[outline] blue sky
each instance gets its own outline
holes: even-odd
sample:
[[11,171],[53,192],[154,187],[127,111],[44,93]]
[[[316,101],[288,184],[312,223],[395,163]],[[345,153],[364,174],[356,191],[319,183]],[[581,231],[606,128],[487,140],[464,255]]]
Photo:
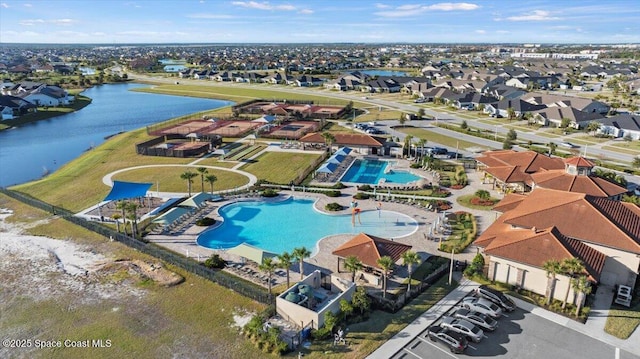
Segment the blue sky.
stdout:
[[288,1],[148,0],[126,1],[103,0],[91,1],[82,0],[26,1],[0,0],[0,43],[248,43],[393,42],[426,43],[439,42],[472,43],[498,42],[535,43],[640,43],[640,6],[636,0],[556,0],[552,1],[482,0],[465,0],[461,2],[435,1],[319,0],[315,1],[295,0]]

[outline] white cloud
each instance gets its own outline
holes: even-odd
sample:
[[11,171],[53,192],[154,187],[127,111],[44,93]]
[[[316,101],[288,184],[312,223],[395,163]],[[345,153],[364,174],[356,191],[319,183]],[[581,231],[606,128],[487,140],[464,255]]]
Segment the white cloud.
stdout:
[[75,21],[76,20],[68,19],[53,19],[55,20],[50,20],[51,23],[64,26],[73,24]]
[[25,26],[31,26],[44,23],[46,22],[42,19],[27,19],[19,21],[19,24]]
[[472,3],[436,3],[428,6],[409,4],[399,6],[393,9],[381,11],[374,13],[377,16],[393,18],[402,17],[416,16],[426,12],[439,11],[472,11],[480,8],[480,6]]
[[53,19],[49,20],[37,19],[27,19],[19,21],[19,24],[25,26],[31,26],[45,24],[45,23],[63,26],[67,26],[72,24],[76,22],[75,20],[71,19]]
[[9,8],[9,5],[5,3],[0,3],[0,7],[5,8]]
[[550,12],[542,10],[534,10],[532,14],[516,16],[507,17],[506,20],[513,21],[550,21],[559,20],[562,18],[550,16]]
[[232,5],[238,6],[246,8],[262,10],[275,10],[292,11],[296,10],[296,7],[292,5],[272,5],[268,2],[243,1],[232,1]]
[[476,32],[474,33],[481,34],[486,34],[486,30],[479,29],[474,31]]
[[303,9],[298,12],[298,13],[307,15],[315,13],[314,12],[314,11],[310,9]]
[[377,3],[376,2],[375,7],[379,9],[383,9],[390,8],[390,6],[385,4],[379,3]]

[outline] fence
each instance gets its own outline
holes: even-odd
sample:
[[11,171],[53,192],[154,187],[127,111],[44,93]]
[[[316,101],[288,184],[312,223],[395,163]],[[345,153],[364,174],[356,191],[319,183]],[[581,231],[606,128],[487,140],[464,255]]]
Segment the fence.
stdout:
[[104,236],[124,244],[131,248],[159,259],[166,263],[171,264],[237,292],[242,295],[266,304],[270,304],[274,301],[264,289],[239,281],[232,275],[222,271],[218,271],[205,267],[198,263],[192,260],[152,244],[146,243],[104,226],[98,222],[91,222],[79,217],[74,216],[73,213],[63,208],[52,205],[32,197],[23,193],[0,188],[0,192],[10,197],[29,205],[62,217],[68,221]]

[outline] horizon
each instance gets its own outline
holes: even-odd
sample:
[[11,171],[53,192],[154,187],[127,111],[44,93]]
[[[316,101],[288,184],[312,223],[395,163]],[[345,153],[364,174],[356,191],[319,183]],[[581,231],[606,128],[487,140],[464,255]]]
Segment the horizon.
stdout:
[[504,0],[465,2],[449,2],[427,1],[419,3],[391,1],[370,2],[353,0],[316,2],[311,0],[297,1],[229,1],[195,0],[176,2],[157,2],[152,0],[87,2],[76,0],[42,1],[0,0],[0,44],[65,45],[100,45],[107,46],[172,44],[176,45],[285,44],[464,44],[472,45],[511,44],[598,45],[629,44],[640,43],[640,9],[632,0],[582,1],[578,4],[570,0],[548,0],[520,3]]

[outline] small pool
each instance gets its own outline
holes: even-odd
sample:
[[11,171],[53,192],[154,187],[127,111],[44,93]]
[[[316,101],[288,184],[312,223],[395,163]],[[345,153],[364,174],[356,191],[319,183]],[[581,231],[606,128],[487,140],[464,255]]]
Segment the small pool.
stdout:
[[384,178],[386,183],[394,183],[405,184],[419,180],[422,178],[406,171],[396,170],[391,170],[387,173],[384,172],[388,165],[392,165],[390,161],[386,161],[363,159],[364,160],[357,159],[342,177],[339,181],[343,182],[369,184],[378,184],[380,180]]
[[414,233],[418,228],[418,224],[412,217],[396,212],[376,209],[374,201],[360,201],[358,208],[361,208],[360,220],[355,216],[355,226],[351,223],[352,215],[331,215],[316,211],[313,205],[314,200],[289,198],[283,201],[273,202],[255,201],[230,204],[219,209],[219,213],[224,219],[223,225],[203,232],[196,241],[199,245],[214,249],[226,249],[234,247],[244,242],[268,251],[279,254],[285,251],[291,252],[295,247],[305,247],[315,253],[317,242],[326,236],[340,234],[357,234],[361,232],[385,238],[400,238]]

